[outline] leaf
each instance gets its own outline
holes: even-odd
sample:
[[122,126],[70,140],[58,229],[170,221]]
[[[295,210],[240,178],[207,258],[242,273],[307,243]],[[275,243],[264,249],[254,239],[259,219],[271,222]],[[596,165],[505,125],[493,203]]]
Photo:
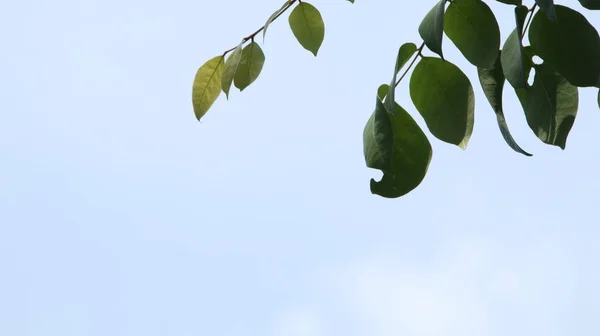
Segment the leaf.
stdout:
[[387,112],[380,98],[377,96],[376,104],[376,108],[368,122],[363,134],[364,142],[364,152],[367,167],[381,170],[385,172],[391,172],[392,168],[393,145],[394,144],[392,124]]
[[557,70],[567,81],[576,86],[582,87],[597,86],[600,80],[600,38],[597,31],[582,14],[565,6],[555,5],[558,20],[555,24],[538,12],[533,19],[529,31],[529,39],[534,52]]
[[426,46],[433,52],[439,55],[443,59],[442,45],[443,37],[444,15],[446,0],[440,0],[428,13],[422,21],[418,29],[418,31]]
[[264,54],[260,46],[256,42],[252,42],[243,49],[241,58],[236,74],[235,72],[234,85],[242,91],[256,80],[258,76],[259,76],[264,64],[265,58]]
[[527,78],[525,75],[523,61],[524,63],[522,37],[523,26],[528,10],[526,6],[520,6],[515,8],[515,13],[516,27],[504,43],[503,50],[501,54],[501,63],[504,76],[515,89],[525,88],[527,83]]
[[349,2],[354,3],[354,0],[348,0]]
[[583,7],[584,7],[591,10],[600,10],[600,0],[579,0],[579,1]]
[[529,126],[542,142],[565,149],[567,138],[576,117],[578,106],[578,88],[569,83],[565,78],[560,75],[552,68],[545,63],[535,67],[536,72],[533,85],[529,88],[520,91],[520,101],[524,109],[527,121]]
[[202,118],[219,96],[221,92],[221,81],[223,70],[224,56],[220,55],[213,58],[203,64],[197,71],[193,84],[192,95],[192,99],[195,115],[198,120]]
[[324,38],[325,29],[322,17],[319,11],[312,5],[306,2],[301,2],[294,8],[289,17],[290,28],[298,41],[304,48],[312,52],[316,57]]
[[384,104],[387,110],[395,116],[395,86],[397,75],[400,70],[412,56],[417,50],[417,46],[413,43],[404,43],[399,49],[394,70],[394,74],[387,93]]
[[522,4],[522,0],[496,0],[499,2],[507,4],[521,6]]
[[478,75],[480,83],[485,94],[496,115],[497,121],[502,135],[507,144],[515,151],[527,156],[532,156],[531,154],[525,151],[516,143],[509,130],[503,111],[502,97],[505,80],[501,65],[501,52],[498,53],[496,62],[493,68],[489,69],[478,68]]
[[244,39],[234,50],[228,58],[225,63],[221,84],[223,92],[226,94],[227,99],[232,82],[239,65],[241,59],[242,53],[242,48],[244,41]]
[[472,86],[467,76],[456,66],[450,62],[438,58],[428,57],[423,57],[413,71],[410,82],[410,96],[415,106],[423,117],[431,133],[442,141],[457,145],[465,150],[472,133],[474,120],[474,95]]
[[[432,155],[432,147],[424,133],[414,120],[403,108],[396,104],[395,109],[398,115],[394,116],[387,112],[381,101],[385,93],[390,89],[385,84],[379,87],[376,108],[366,124],[363,134],[364,155],[368,167],[384,171],[381,181],[370,180],[370,188],[372,193],[388,198],[395,198],[400,197],[410,192],[420,184],[426,175]],[[380,120],[384,127],[376,127],[376,120]],[[384,153],[389,157],[384,160],[379,159]],[[389,124],[383,119],[384,115],[388,119]],[[378,168],[386,165],[386,169]],[[392,141],[390,148],[390,137]]]
[[263,31],[263,44],[264,42],[267,30],[272,21],[286,8],[289,6],[292,0],[286,0],[286,1],[282,6],[282,7],[273,13],[267,20],[264,26]]
[[469,62],[478,67],[485,68],[493,68],[500,46],[500,32],[497,20],[494,15],[489,6],[480,0],[455,0],[450,3],[445,13],[444,22],[444,31],[450,39]]
[[550,21],[556,22],[557,20],[557,16],[555,8],[554,1],[552,0],[535,0],[536,3],[541,10]]

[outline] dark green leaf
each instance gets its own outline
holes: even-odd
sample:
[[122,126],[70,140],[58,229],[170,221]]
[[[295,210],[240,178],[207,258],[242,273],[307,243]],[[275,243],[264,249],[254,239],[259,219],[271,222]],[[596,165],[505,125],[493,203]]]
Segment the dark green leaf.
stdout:
[[[396,103],[395,109],[397,112],[396,116],[390,115],[380,101],[389,89],[386,85],[382,85],[378,90],[377,106],[366,125],[363,134],[365,159],[369,167],[382,170],[384,174],[380,182],[370,179],[370,188],[372,193],[388,198],[395,198],[403,196],[418,186],[426,175],[432,155],[432,148],[426,136],[417,124],[407,112]],[[392,129],[387,126],[376,128],[376,122],[379,116],[386,114]],[[382,151],[391,157],[386,160],[377,159]],[[389,145],[389,134],[380,134],[381,132],[390,133],[393,141],[391,151]],[[372,166],[387,166],[388,159],[391,164],[391,169],[383,169]],[[377,137],[381,139],[378,143]]]
[[203,64],[197,71],[193,84],[192,96],[193,106],[196,118],[200,120],[216,100],[221,92],[221,81],[223,72],[224,56],[220,55],[211,59]]
[[444,31],[468,61],[477,67],[486,68],[490,68],[494,66],[500,44],[500,30],[496,19],[489,6],[480,0],[455,0],[450,3],[445,13],[444,22]]
[[444,18],[445,4],[447,0],[440,0],[427,14],[421,23],[418,29],[419,33],[425,44],[431,51],[439,55],[443,59],[442,45],[443,35]]
[[558,21],[557,20],[557,16],[555,8],[554,1],[552,0],[535,0],[535,1],[538,6],[548,19],[554,22]]
[[515,19],[516,27],[520,42],[523,38],[524,29],[524,25],[527,15],[529,11],[527,7],[525,6],[517,6],[514,11],[515,15]]
[[234,50],[228,58],[225,63],[224,70],[222,76],[222,80],[221,84],[223,92],[226,94],[227,100],[228,98],[229,91],[240,62],[242,54],[242,48],[244,41],[243,39],[242,41]]
[[260,73],[264,65],[265,57],[261,47],[256,42],[252,42],[243,49],[241,59],[236,73],[234,79],[234,85],[242,91],[256,80]]
[[517,152],[531,157],[531,154],[525,151],[516,143],[509,130],[503,111],[502,97],[505,78],[502,71],[500,59],[501,53],[497,55],[497,59],[495,65],[492,69],[486,69],[478,68],[478,75],[480,83],[485,94],[496,115],[498,124],[502,135],[508,145]]
[[413,71],[410,82],[410,92],[411,98],[417,109],[423,117],[431,133],[442,141],[457,145],[462,149],[466,148],[473,129],[474,117],[474,96],[471,84],[466,75],[457,67],[449,61],[444,61],[438,58],[423,57]]
[[600,0],[579,0],[579,1],[583,7],[584,7],[591,10],[600,10]]
[[571,84],[582,87],[596,86],[600,81],[600,38],[596,30],[583,15],[565,6],[556,5],[557,23],[552,22],[542,14],[536,13],[532,21],[529,31],[529,39],[534,52],[556,69]]
[[348,0],[349,2],[354,3],[354,0]]
[[389,89],[385,99],[385,106],[388,111],[394,115],[395,115],[395,85],[397,77],[398,72],[403,66],[412,56],[417,50],[417,46],[413,43],[404,43],[399,49],[396,61],[393,78],[389,86]]
[[522,5],[522,0],[496,0],[499,2],[512,5],[516,5],[518,6]]
[[501,55],[501,62],[504,76],[513,87],[517,89],[526,87],[526,83],[527,77],[525,76],[524,69],[522,37],[522,33],[524,21],[527,14],[527,7],[523,6],[515,7],[515,15],[516,27],[506,40]]
[[385,172],[392,172],[392,166],[393,148],[394,144],[392,124],[387,111],[380,98],[376,98],[376,108],[368,122],[363,132],[364,144],[364,152],[367,167],[381,170]]
[[533,85],[526,89],[519,90],[518,95],[525,112],[527,121],[530,127],[540,140],[547,144],[558,146],[563,149],[565,149],[567,137],[576,117],[578,106],[578,88],[572,85],[552,68],[544,63],[535,67],[535,77]]
[[294,8],[289,17],[290,28],[300,44],[306,49],[312,52],[316,57],[324,38],[325,29],[322,17],[319,11],[312,5],[306,2],[301,2]]
[[287,7],[288,7],[290,3],[293,0],[286,0],[286,1],[282,6],[282,7],[273,13],[267,20],[264,26],[263,33],[263,43],[265,38],[267,30],[272,21]]

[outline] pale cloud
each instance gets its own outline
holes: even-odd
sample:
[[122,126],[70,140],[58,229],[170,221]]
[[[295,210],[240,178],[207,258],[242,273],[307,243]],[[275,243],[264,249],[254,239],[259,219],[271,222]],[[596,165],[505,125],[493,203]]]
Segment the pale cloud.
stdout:
[[559,334],[570,322],[560,316],[573,297],[574,291],[578,284],[566,245],[557,236],[547,235],[527,244],[515,244],[509,247],[501,245],[489,237],[475,237],[461,241],[446,248],[444,252],[421,264],[397,262],[401,257],[380,255],[364,259],[334,273],[332,285],[337,291],[338,299],[349,308],[350,319],[360,324],[362,328],[373,331],[372,335],[449,336],[482,336],[501,335],[507,332],[517,335],[525,335],[529,333]]
[[275,320],[272,336],[325,336],[324,328],[320,316],[312,309],[304,307],[297,307],[284,312]]

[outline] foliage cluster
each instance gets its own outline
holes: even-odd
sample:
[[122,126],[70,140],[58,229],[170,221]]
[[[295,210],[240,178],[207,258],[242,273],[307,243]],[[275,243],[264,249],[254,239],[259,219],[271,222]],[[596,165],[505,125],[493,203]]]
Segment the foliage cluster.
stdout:
[[[442,44],[446,36],[470,63],[477,68],[479,83],[496,116],[501,134],[508,145],[516,152],[528,156],[532,156],[520,147],[511,134],[503,114],[502,97],[505,82],[509,83],[519,100],[530,128],[543,143],[564,148],[578,111],[578,89],[588,87],[600,88],[600,35],[583,14],[569,7],[557,4],[552,0],[538,0],[529,8],[522,4],[522,0],[496,0],[505,4],[514,6],[514,29],[502,44],[498,22],[491,8],[482,0],[439,0],[427,14],[419,25],[418,32],[423,41],[420,45],[410,42],[400,45],[390,83],[381,85],[376,92],[375,109],[366,123],[363,134],[364,154],[367,167],[383,171],[381,181],[370,180],[371,193],[390,198],[403,196],[418,186],[426,175],[432,155],[432,147],[427,137],[408,112],[395,101],[395,88],[410,70],[409,89],[412,102],[424,120],[430,133],[441,141],[466,149],[473,129],[475,104],[473,87],[468,77],[455,65],[444,58]],[[261,28],[241,40],[238,45],[209,60],[198,69],[193,85],[192,101],[196,117],[200,120],[223,91],[228,99],[232,83],[241,92],[257,79],[265,61],[265,56],[255,37],[262,32],[263,40],[270,24],[291,8],[288,19],[290,28],[301,46],[316,56],[324,39],[325,32],[323,19],[318,9],[308,2],[299,0],[287,0],[282,7],[273,13]],[[590,10],[600,10],[600,0],[578,0],[583,7]],[[436,55],[427,57],[423,53],[425,47]],[[534,70],[534,83],[528,84],[528,78]],[[536,55],[542,62],[533,62]],[[597,100],[600,106],[600,91]]]

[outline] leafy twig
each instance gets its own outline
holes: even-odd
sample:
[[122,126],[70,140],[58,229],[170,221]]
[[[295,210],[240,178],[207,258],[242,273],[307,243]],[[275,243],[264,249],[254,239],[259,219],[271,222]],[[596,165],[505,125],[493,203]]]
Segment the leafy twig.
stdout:
[[409,65],[401,76],[397,81],[394,86],[394,87],[398,87],[397,86],[406,75],[411,68],[418,57],[422,56],[422,54],[421,53],[424,47],[425,43],[423,42],[419,48],[418,47],[417,52],[413,59]]
[[[299,3],[299,0],[291,0],[284,8],[279,11],[279,13],[275,16],[271,22],[275,21],[276,19],[291,7],[294,3],[298,1]],[[255,36],[265,29],[265,25],[264,25],[257,30],[243,39],[242,43],[244,43],[249,40],[254,39]],[[237,46],[227,50],[223,53],[223,57],[224,56],[228,53],[234,50]]]

